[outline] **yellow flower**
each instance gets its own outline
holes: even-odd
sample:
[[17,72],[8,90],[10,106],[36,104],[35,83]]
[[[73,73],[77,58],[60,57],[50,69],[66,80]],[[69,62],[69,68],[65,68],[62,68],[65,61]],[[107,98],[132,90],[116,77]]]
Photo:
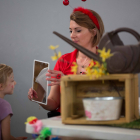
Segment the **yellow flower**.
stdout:
[[59,47],[59,45],[53,46],[54,45],[50,45],[49,48],[52,50],[54,50]]
[[61,56],[61,52],[59,50],[58,54],[58,58],[62,57]]
[[101,66],[102,71],[103,70],[106,71],[107,69],[103,63]]
[[96,78],[98,78],[104,75],[105,75],[105,71],[103,70],[101,69],[103,68],[97,68],[99,69],[94,69],[93,74],[94,76],[95,74]]
[[50,57],[52,58],[51,59],[54,61],[61,57],[61,52],[59,50],[58,54],[58,56],[56,52],[55,55]]
[[31,116],[27,118],[27,122],[24,123],[26,124],[34,119],[36,119],[36,117],[35,116]]
[[92,58],[89,66],[91,69],[94,65],[94,62]]
[[90,79],[92,79],[93,69],[90,68],[90,66],[86,68],[86,75],[90,77]]
[[95,67],[99,67],[98,68],[100,67],[100,63],[97,61],[95,61]]
[[100,57],[101,57],[103,62],[106,62],[104,61],[113,55],[114,54],[110,54],[110,50],[109,48],[107,52],[106,53],[105,48],[102,49],[104,50],[98,50],[99,54],[100,52]]
[[74,73],[76,76],[78,66],[76,62],[71,63],[75,66],[72,66],[71,68],[71,72],[75,72]]

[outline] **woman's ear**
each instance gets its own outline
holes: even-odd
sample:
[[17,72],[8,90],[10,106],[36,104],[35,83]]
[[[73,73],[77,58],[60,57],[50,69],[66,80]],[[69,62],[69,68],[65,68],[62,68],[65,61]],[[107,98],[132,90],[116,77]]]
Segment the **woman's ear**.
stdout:
[[96,28],[92,29],[93,38],[95,35],[96,37],[97,32]]

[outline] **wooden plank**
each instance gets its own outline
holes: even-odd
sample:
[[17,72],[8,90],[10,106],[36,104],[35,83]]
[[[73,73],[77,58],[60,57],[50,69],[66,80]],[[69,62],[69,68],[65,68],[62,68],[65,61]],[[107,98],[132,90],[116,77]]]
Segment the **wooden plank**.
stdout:
[[70,75],[64,76],[60,79],[63,81],[87,81],[102,80],[114,80],[112,79],[116,80],[114,79],[118,80],[117,79],[121,80],[122,78],[122,80],[127,79],[132,79],[133,78],[133,74],[112,74],[108,75],[97,78],[94,76],[91,78],[89,76],[85,75]]
[[138,74],[135,74],[134,77],[134,84],[135,82],[134,87],[134,107],[135,115],[136,119],[139,119],[139,100],[138,102],[139,95],[139,91],[138,78]]
[[64,122],[68,116],[67,116],[66,112],[67,114],[67,103],[65,99],[66,99],[65,90],[66,86],[65,88],[65,84],[64,81],[62,81],[60,82],[61,88],[61,112],[62,122]]
[[132,114],[131,109],[131,104],[132,106],[131,98],[130,93],[131,95],[131,88],[132,84],[131,86],[131,80],[130,79],[126,79],[125,84],[125,116],[127,124],[129,121],[130,123],[131,117],[131,112]]
[[67,124],[99,124],[97,125],[106,124],[121,124],[126,122],[126,119],[125,118],[121,118],[118,120],[103,121],[95,121],[87,120],[85,119],[87,118],[83,117],[77,119],[73,119],[70,117],[68,118],[62,123]]
[[124,82],[120,82],[117,80],[105,80],[103,84],[101,80],[96,80],[98,81],[90,81],[84,82],[86,81],[82,82],[79,82],[78,86],[77,84],[77,97],[102,97],[111,96],[118,97],[120,94],[123,98],[125,93],[124,89],[125,91],[125,86]]

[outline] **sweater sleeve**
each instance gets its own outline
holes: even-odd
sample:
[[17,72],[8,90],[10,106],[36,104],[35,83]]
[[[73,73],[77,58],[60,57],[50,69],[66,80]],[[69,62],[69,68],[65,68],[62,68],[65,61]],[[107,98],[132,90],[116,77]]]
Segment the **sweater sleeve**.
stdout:
[[9,115],[11,115],[12,117],[13,114],[11,106],[8,102],[4,100],[0,105],[0,120],[2,120],[8,116]]

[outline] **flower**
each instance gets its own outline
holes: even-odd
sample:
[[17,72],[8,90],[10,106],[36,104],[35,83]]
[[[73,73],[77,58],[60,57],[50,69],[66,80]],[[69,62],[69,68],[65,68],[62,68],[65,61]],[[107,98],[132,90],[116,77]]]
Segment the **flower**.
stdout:
[[71,72],[73,72],[76,76],[78,66],[76,62],[71,63],[75,66],[72,66],[71,68]]
[[90,64],[86,69],[86,75],[90,76],[90,80],[91,79],[93,75],[97,78],[98,78],[104,75],[108,75],[109,73],[107,71],[107,64],[105,60],[112,56],[113,54],[110,53],[110,49],[106,52],[105,48],[102,49],[104,50],[98,50],[98,51],[100,54],[101,60],[102,58],[102,63],[101,64],[97,61],[95,61],[91,60]]
[[87,74],[90,78],[91,79],[92,79],[93,71],[90,66],[86,68],[86,76]]
[[52,60],[54,61],[61,57],[61,52],[59,50],[58,55],[56,52],[54,56],[51,56]]
[[36,118],[34,119],[30,121],[29,120],[29,124],[35,124],[36,123],[38,119]]
[[50,45],[49,48],[52,50],[54,50],[59,47],[59,45],[53,46],[54,45]]
[[110,50],[109,48],[107,52],[106,53],[105,48],[102,49],[104,50],[98,50],[99,54],[100,52],[100,57],[101,57],[103,62],[106,62],[104,61],[113,55],[114,54],[110,54]]
[[27,118],[27,122],[24,123],[26,124],[35,119],[38,119],[34,116],[31,116]]
[[43,125],[41,120],[37,120],[35,124],[32,124],[32,125],[34,128],[34,132],[39,132],[42,128]]
[[44,127],[46,128],[44,128],[40,131],[40,135],[39,136],[36,140],[45,140],[45,138],[50,136],[51,135],[51,131],[50,128]]
[[95,64],[95,63],[92,58],[89,66],[91,69]]
[[56,78],[59,79],[61,78],[61,74],[57,74]]
[[89,118],[93,117],[92,116],[91,112],[86,110],[85,111],[85,115]]

